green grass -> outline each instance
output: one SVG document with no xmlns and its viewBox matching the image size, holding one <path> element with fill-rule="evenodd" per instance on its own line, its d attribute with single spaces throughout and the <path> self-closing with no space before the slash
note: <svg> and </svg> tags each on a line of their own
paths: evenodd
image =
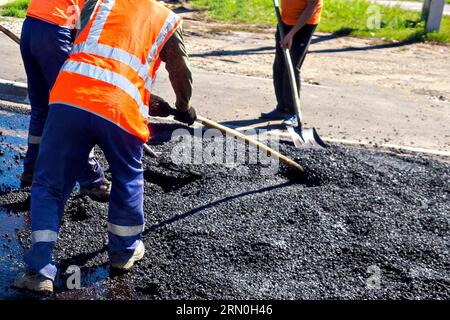
<svg viewBox="0 0 450 320">
<path fill-rule="evenodd" d="M 367 26 L 367 21 L 370 16 L 368 10 L 371 4 L 365 0 L 325 0 L 325 5 L 318 31 L 353 35 L 364 37 L 375 37 L 398 41 L 429 41 L 450 43 L 450 16 L 444 16 L 440 33 L 426 34 L 423 30 L 425 25 L 420 19 L 420 13 L 397 8 L 390 8 L 374 5 L 380 10 L 381 18 L 380 28 L 373 29 Z M 192 4 L 197 7 L 207 9 L 210 18 L 217 21 L 224 22 L 256 24 L 264 26 L 275 25 L 276 19 L 271 0 L 191 0 Z M 3 6 L 0 11 L 3 16 L 25 17 L 29 0 L 16 0 Z"/>
<path fill-rule="evenodd" d="M 401 1 L 416 2 L 422 2 L 423 4 L 423 0 L 403 0 Z M 445 0 L 446 5 L 447 4 L 450 4 L 450 0 Z"/>
<path fill-rule="evenodd" d="M 450 43 L 450 16 L 444 16 L 441 31 L 437 33 L 425 34 L 424 29 L 424 22 L 420 21 L 420 13 L 418 12 L 401 9 L 397 7 L 391 8 L 375 5 L 371 8 L 379 9 L 381 19 L 380 28 L 369 28 L 366 23 L 371 15 L 369 8 L 371 4 L 365 0 L 325 0 L 324 9 L 318 31 L 335 33 L 348 34 L 364 37 L 376 37 L 394 41 L 433 41 Z M 263 25 L 276 25 L 276 18 L 272 4 L 272 0 L 190 0 L 195 7 L 207 9 L 209 17 L 214 20 L 222 22 L 247 23 Z"/>
<path fill-rule="evenodd" d="M 5 4 L 1 9 L 1 15 L 6 16 L 14 17 L 25 18 L 26 14 L 26 12 L 30 0 L 13 0 L 15 1 Z"/>
</svg>

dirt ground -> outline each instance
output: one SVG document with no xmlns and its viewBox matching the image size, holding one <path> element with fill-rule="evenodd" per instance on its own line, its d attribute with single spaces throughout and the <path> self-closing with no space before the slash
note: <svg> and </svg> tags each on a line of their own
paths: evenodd
<svg viewBox="0 0 450 320">
<path fill-rule="evenodd" d="M 375 86 L 381 86 L 401 91 L 413 95 L 424 95 L 431 100 L 450 101 L 450 82 L 448 76 L 450 72 L 450 46 L 445 45 L 386 43 L 380 40 L 366 39 L 344 36 L 335 36 L 317 32 L 302 70 L 303 80 L 312 84 L 318 83 L 325 85 L 329 82 L 337 82 L 350 85 L 358 85 L 363 83 Z M 274 44 L 274 29 L 261 29 L 257 32 L 233 31 L 227 31 L 225 25 L 210 23 L 206 24 L 206 33 L 204 23 L 193 20 L 187 20 L 185 32 L 193 66 L 200 69 L 222 73 L 230 73 L 267 78 L 271 79 Z"/>
<path fill-rule="evenodd" d="M 450 46 L 418 43 L 414 44 L 386 43 L 381 40 L 368 39 L 317 33 L 313 41 L 302 70 L 303 77 L 302 104 L 305 125 L 316 127 L 323 138 L 332 141 L 383 147 L 423 148 L 444 153 L 450 155 L 450 134 L 448 128 L 450 121 Z M 276 133 L 285 134 L 284 127 L 277 121 L 266 122 L 259 119 L 260 112 L 270 110 L 276 103 L 274 96 L 271 75 L 274 47 L 273 28 L 261 29 L 253 26 L 225 25 L 202 20 L 202 14 L 183 11 L 186 46 L 190 54 L 194 77 L 194 89 L 192 103 L 201 114 L 234 128 L 251 127 L 271 130 Z M 17 46 L 0 34 L 1 51 L 0 58 L 5 62 L 0 71 L 0 78 L 18 81 L 26 81 Z M 155 85 L 155 92 L 172 102 L 174 97 L 165 71 L 162 67 Z M 6 19 L 10 22 L 1 22 L 19 33 L 22 20 Z"/>
</svg>

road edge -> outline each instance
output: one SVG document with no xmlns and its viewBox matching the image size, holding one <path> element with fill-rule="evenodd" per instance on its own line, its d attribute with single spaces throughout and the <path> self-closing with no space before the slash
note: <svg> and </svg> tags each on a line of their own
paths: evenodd
<svg viewBox="0 0 450 320">
<path fill-rule="evenodd" d="M 0 95 L 8 97 L 14 100 L 15 101 L 27 102 L 28 100 L 27 84 L 25 83 L 13 81 L 2 79 L 0 77 Z"/>
</svg>

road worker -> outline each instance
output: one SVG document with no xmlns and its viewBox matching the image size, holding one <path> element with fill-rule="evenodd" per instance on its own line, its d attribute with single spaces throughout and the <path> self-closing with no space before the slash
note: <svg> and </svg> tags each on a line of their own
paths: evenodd
<svg viewBox="0 0 450 320">
<path fill-rule="evenodd" d="M 49 108 L 49 93 L 63 64 L 67 58 L 72 48 L 75 25 L 85 0 L 31 0 L 27 12 L 27 17 L 23 24 L 20 47 L 28 82 L 28 90 L 31 107 L 31 114 L 28 139 L 28 147 L 24 163 L 24 171 L 20 178 L 22 187 L 31 186 L 41 139 Z M 80 193 L 88 195 L 95 200 L 102 201 L 107 201 L 109 197 L 110 184 L 104 177 L 103 169 L 92 155 L 86 163 L 78 179 L 80 186 Z"/>
<path fill-rule="evenodd" d="M 297 84 L 299 95 L 301 87 L 300 71 L 306 55 L 314 32 L 320 21 L 323 4 L 323 0 L 281 0 L 281 5 L 282 27 L 286 36 L 282 41 L 278 28 L 276 34 L 276 51 L 275 60 L 273 66 L 273 79 L 277 105 L 272 111 L 261 114 L 261 118 L 274 119 L 284 119 L 283 123 L 290 126 L 297 126 L 296 114 L 293 97 L 290 86 L 288 70 L 284 60 L 282 48 L 287 45 L 289 47 L 294 69 L 294 73 Z"/>
<path fill-rule="evenodd" d="M 143 151 L 143 145 L 149 138 L 148 117 L 153 79 L 162 60 L 165 64 L 177 98 L 175 119 L 190 125 L 196 120 L 196 113 L 189 103 L 191 96 L 192 80 L 182 36 L 180 17 L 154 0 L 88 0 L 81 14 L 81 28 L 69 58 L 63 66 L 50 95 L 50 107 L 46 126 L 42 138 L 31 195 L 31 211 L 32 249 L 24 256 L 28 271 L 16 279 L 15 287 L 36 291 L 51 292 L 57 269 L 52 260 L 52 252 L 57 240 L 65 203 L 92 147 L 96 144 L 102 149 L 108 162 L 112 176 L 112 185 L 107 224 L 109 242 L 108 249 L 111 267 L 128 271 L 135 262 L 143 258 L 145 250 L 141 237 L 145 222 L 143 210 L 143 171 L 141 159 Z"/>
</svg>

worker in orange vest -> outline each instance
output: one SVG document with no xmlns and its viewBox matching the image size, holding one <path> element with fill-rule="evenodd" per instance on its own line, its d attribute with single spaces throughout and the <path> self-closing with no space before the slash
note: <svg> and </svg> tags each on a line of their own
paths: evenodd
<svg viewBox="0 0 450 320">
<path fill-rule="evenodd" d="M 143 171 L 141 159 L 143 151 L 143 144 L 149 139 L 148 116 L 153 81 L 161 61 L 165 62 L 171 82 L 177 97 L 175 119 L 190 125 L 196 120 L 196 112 L 189 104 L 192 87 L 192 79 L 182 38 L 180 17 L 154 0 L 88 0 L 81 14 L 81 28 L 69 58 L 63 66 L 50 95 L 50 110 L 41 143 L 31 195 L 31 211 L 32 249 L 24 256 L 28 271 L 16 279 L 15 287 L 44 292 L 53 292 L 53 283 L 57 270 L 52 259 L 52 252 L 57 240 L 65 203 L 92 147 L 96 144 L 102 149 L 108 162 L 112 176 L 112 185 L 107 224 L 109 262 L 113 268 L 128 270 L 144 256 L 145 248 L 141 237 L 145 223 L 143 208 Z"/>
<path fill-rule="evenodd" d="M 273 79 L 277 105 L 272 111 L 261 114 L 261 118 L 272 119 L 284 119 L 283 124 L 290 126 L 297 126 L 296 112 L 294 104 L 294 98 L 291 91 L 288 70 L 284 60 L 282 47 L 287 45 L 290 50 L 299 96 L 301 87 L 300 71 L 306 55 L 313 35 L 320 21 L 323 5 L 323 0 L 281 0 L 281 4 L 282 28 L 284 29 L 285 37 L 282 42 L 278 27 L 276 34 L 276 51 L 275 60 L 273 66 Z"/>
<path fill-rule="evenodd" d="M 86 0 L 31 0 L 27 12 L 27 17 L 23 24 L 20 48 L 28 80 L 28 90 L 31 107 L 27 152 L 24 161 L 24 171 L 20 178 L 22 187 L 30 186 L 32 183 L 36 161 L 49 107 L 49 93 L 63 64 L 68 57 L 72 48 L 75 26 L 80 13 L 80 9 L 84 4 Z M 80 185 L 80 193 L 88 195 L 95 200 L 102 201 L 108 201 L 111 184 L 105 179 L 103 171 L 97 160 L 92 155 L 86 163 L 83 171 L 78 178 Z"/>
</svg>

